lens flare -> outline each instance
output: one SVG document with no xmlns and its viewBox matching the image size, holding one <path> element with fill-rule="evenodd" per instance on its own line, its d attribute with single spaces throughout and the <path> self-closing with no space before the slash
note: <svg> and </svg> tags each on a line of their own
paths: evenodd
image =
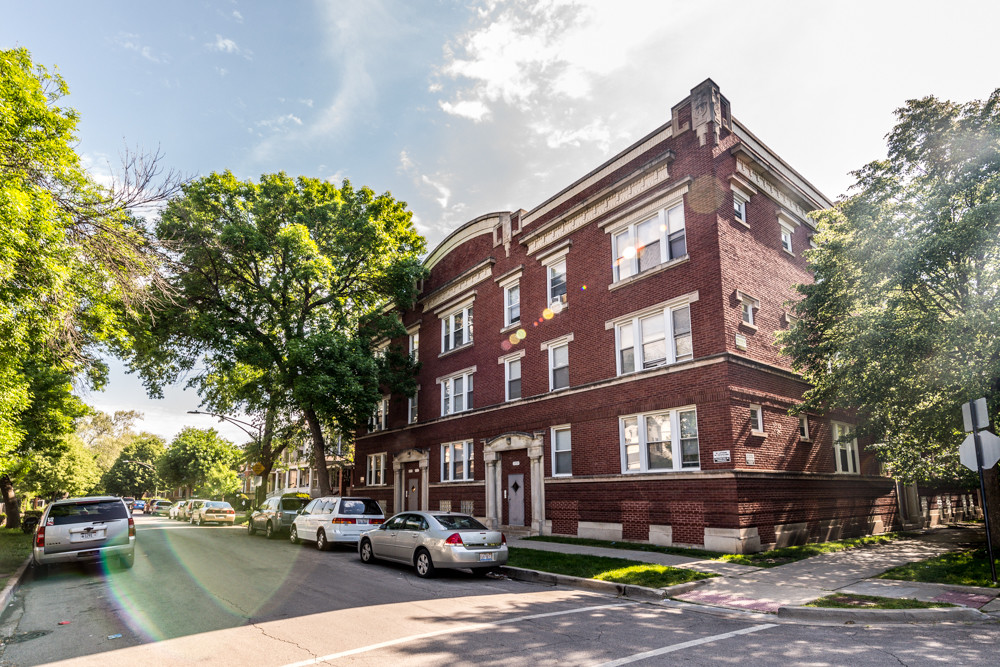
<svg viewBox="0 0 1000 667">
<path fill-rule="evenodd" d="M 553 309 L 547 308 L 543 311 L 542 316 L 544 319 L 549 320 L 553 318 L 555 313 L 554 313 Z"/>
<path fill-rule="evenodd" d="M 522 340 L 526 338 L 527 332 L 523 329 L 518 329 L 514 336 L 516 336 L 518 340 Z"/>
<path fill-rule="evenodd" d="M 508 339 L 510 345 L 516 345 L 518 344 L 520 340 L 517 335 L 516 333 L 511 333 Z"/>
</svg>

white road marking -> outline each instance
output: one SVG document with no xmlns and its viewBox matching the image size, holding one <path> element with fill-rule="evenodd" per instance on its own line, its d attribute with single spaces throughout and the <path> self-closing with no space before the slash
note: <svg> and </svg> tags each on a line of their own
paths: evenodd
<svg viewBox="0 0 1000 667">
<path fill-rule="evenodd" d="M 676 644 L 648 651 L 601 664 L 599 667 L 616 667 L 696 646 L 775 627 L 777 624 L 763 624 L 730 632 Z"/>
<path fill-rule="evenodd" d="M 523 616 L 490 623 L 471 624 L 437 631 L 404 637 L 375 644 L 285 665 L 284 667 L 303 667 L 341 658 L 397 645 L 443 635 L 481 630 L 503 625 L 550 617 L 580 613 L 585 613 L 599 610 L 632 606 L 639 603 L 626 603 L 603 605 Z"/>
</svg>

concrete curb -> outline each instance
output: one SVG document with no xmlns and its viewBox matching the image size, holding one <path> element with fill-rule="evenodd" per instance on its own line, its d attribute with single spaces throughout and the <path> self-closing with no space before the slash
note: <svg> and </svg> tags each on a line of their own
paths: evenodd
<svg viewBox="0 0 1000 667">
<path fill-rule="evenodd" d="M 996 622 L 996 618 L 969 607 L 950 607 L 915 609 L 850 609 L 792 606 L 780 607 L 777 614 L 779 618 L 809 622 L 866 623 L 929 623 L 952 622 L 973 623 Z"/>
<path fill-rule="evenodd" d="M 586 578 L 551 573 L 507 566 L 502 566 L 499 571 L 515 580 L 537 583 L 545 583 L 584 589 L 633 599 L 659 601 L 688 592 L 700 586 L 711 579 L 702 579 L 662 588 L 653 588 L 609 582 Z"/>
<path fill-rule="evenodd" d="M 0 594 L 0 615 L 4 612 L 12 599 L 17 588 L 24 578 L 31 561 L 30 555 L 18 568 L 10 578 L 7 584 Z"/>
</svg>

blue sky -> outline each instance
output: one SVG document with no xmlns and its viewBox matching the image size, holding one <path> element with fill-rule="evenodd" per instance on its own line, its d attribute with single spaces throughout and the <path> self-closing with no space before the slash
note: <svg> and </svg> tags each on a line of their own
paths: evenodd
<svg viewBox="0 0 1000 667">
<path fill-rule="evenodd" d="M 461 223 L 493 210 L 530 209 L 669 119 L 669 109 L 706 77 L 714 78 L 732 104 L 733 114 L 830 198 L 844 193 L 852 182 L 848 172 L 884 155 L 884 137 L 893 124 L 892 111 L 909 99 L 930 94 L 960 102 L 985 98 L 998 84 L 994 31 L 1000 17 L 1000 2 L 955 2 L 947 8 L 932 2 L 674 2 L 670 0 L 607 0 L 524 2 L 398 0 L 345 2 L 186 1 L 182 2 L 0 0 L 0 48 L 27 47 L 37 62 L 59 70 L 70 86 L 69 104 L 81 113 L 78 151 L 97 178 L 105 178 L 124 146 L 162 150 L 164 166 L 192 177 L 226 169 L 247 180 L 276 170 L 365 185 L 407 202 L 431 248 Z M 217 426 L 212 419 L 185 414 L 199 405 L 197 395 L 175 388 L 161 401 L 148 401 L 137 381 L 116 369 L 107 392 L 87 394 L 86 400 L 102 410 L 139 409 L 147 415 L 143 427 L 170 439 L 184 425 Z M 240 443 L 246 437 L 235 428 L 218 427 Z"/>
</svg>

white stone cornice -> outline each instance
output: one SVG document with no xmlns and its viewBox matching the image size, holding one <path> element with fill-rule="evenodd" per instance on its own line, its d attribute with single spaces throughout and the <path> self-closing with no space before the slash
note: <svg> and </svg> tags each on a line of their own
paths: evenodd
<svg viewBox="0 0 1000 667">
<path fill-rule="evenodd" d="M 479 283 L 491 277 L 493 260 L 490 258 L 473 268 L 450 283 L 424 298 L 422 302 L 425 310 L 435 310 L 442 305 L 460 297 L 468 290 Z"/>
</svg>

